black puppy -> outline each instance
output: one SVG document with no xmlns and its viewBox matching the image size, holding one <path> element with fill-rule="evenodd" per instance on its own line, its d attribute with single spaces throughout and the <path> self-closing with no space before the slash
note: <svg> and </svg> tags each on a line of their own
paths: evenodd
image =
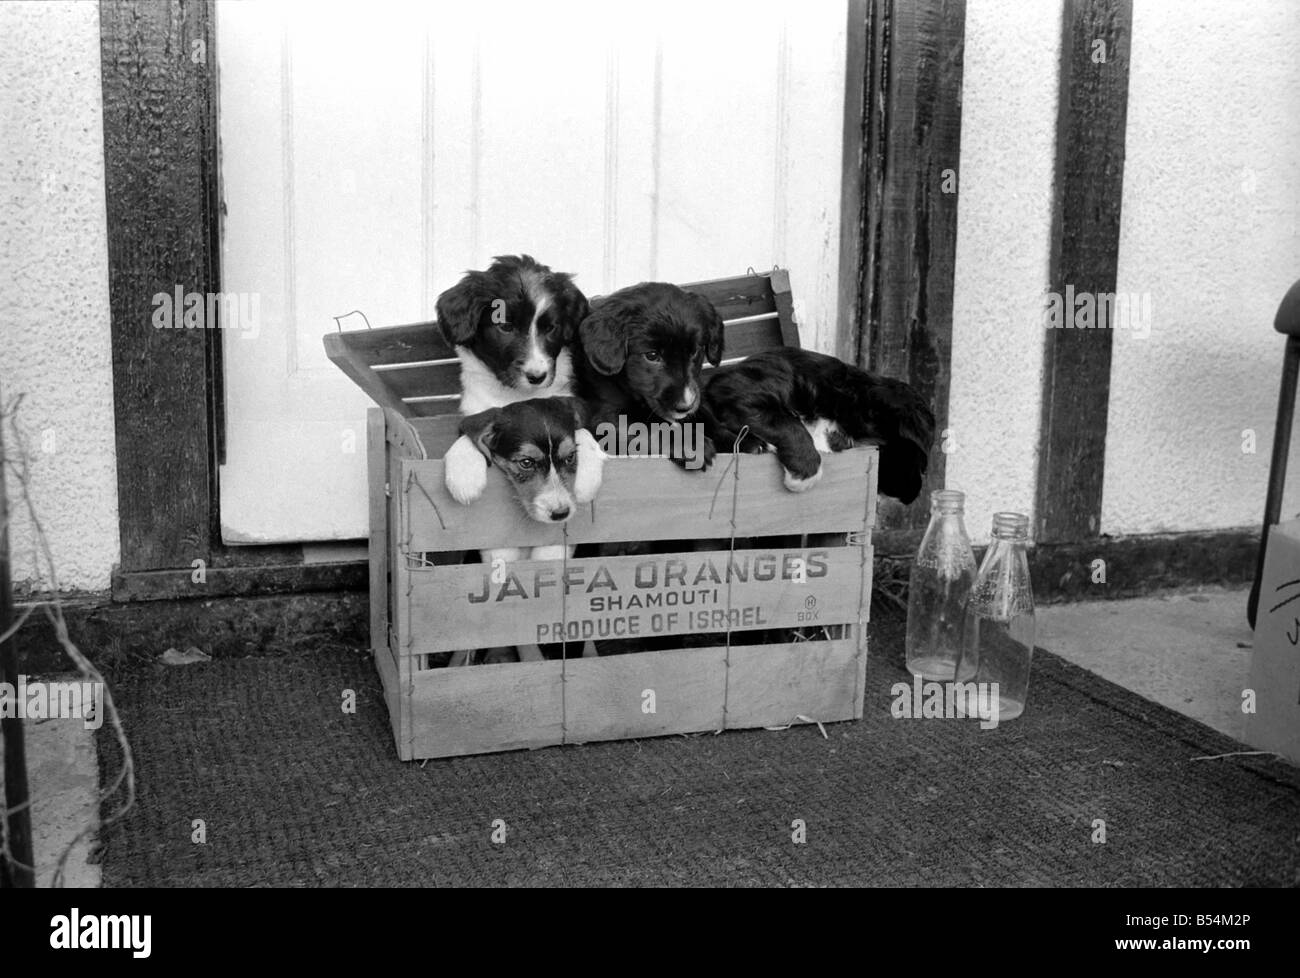
<svg viewBox="0 0 1300 978">
<path fill-rule="evenodd" d="M 603 423 L 618 426 L 621 418 L 626 424 L 689 423 L 701 405 L 701 373 L 705 360 L 716 366 L 722 360 L 724 324 L 709 300 L 666 283 L 642 283 L 593 300 L 591 313 L 579 326 L 581 354 L 577 359 L 574 392 L 586 405 L 588 426 L 597 431 Z M 714 445 L 704 438 L 700 447 L 702 463 L 693 459 L 690 468 L 707 468 L 714 455 Z M 689 461 L 681 448 L 683 439 L 676 439 L 673 460 L 684 465 Z"/>
<path fill-rule="evenodd" d="M 934 416 L 928 405 L 910 385 L 899 380 L 875 375 L 829 356 L 795 348 L 772 349 L 712 372 L 706 383 L 703 412 L 709 436 L 728 450 L 746 425 L 750 429 L 740 445 L 741 451 L 760 452 L 773 447 L 785 471 L 785 484 L 790 491 L 801 492 L 816 484 L 822 472 L 820 453 L 843 450 L 864 439 L 880 440 L 878 491 L 908 504 L 919 494 L 934 433 Z"/>
</svg>

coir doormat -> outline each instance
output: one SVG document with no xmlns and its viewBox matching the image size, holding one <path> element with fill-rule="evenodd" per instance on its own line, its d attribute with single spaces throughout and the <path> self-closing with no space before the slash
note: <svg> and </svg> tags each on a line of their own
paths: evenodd
<svg viewBox="0 0 1300 978">
<path fill-rule="evenodd" d="M 902 667 L 903 624 L 895 618 L 873 621 L 864 720 L 817 726 L 594 744 L 418 763 L 397 761 L 378 680 L 363 652 L 339 652 L 215 661 L 184 667 L 153 666 L 117 677 L 114 690 L 135 756 L 138 800 L 131 814 L 102 832 L 104 886 L 530 885 L 1219 886 L 1300 884 L 1300 769 L 1270 758 L 1191 759 L 1245 749 L 1231 739 L 1043 652 L 1036 652 L 1029 707 L 1021 718 L 986 731 L 976 721 L 894 718 L 892 686 L 911 679 Z M 110 736 L 100 731 L 101 779 L 116 771 L 120 757 Z M 346 689 L 356 693 L 356 713 L 342 710 Z"/>
</svg>

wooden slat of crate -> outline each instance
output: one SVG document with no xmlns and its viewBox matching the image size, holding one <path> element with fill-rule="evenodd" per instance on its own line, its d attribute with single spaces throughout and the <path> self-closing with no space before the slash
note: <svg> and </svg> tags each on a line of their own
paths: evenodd
<svg viewBox="0 0 1300 978">
<path fill-rule="evenodd" d="M 823 475 L 817 486 L 800 494 L 785 490 L 780 463 L 771 455 L 721 456 L 709 472 L 687 472 L 664 458 L 616 457 L 605 462 L 603 485 L 594 503 L 580 508 L 566 525 L 568 543 L 731 537 L 734 477 L 724 470 L 733 457 L 739 461 L 741 476 L 736 492 L 735 535 L 768 536 L 790 533 L 846 532 L 871 527 L 875 512 L 875 447 L 864 446 L 822 457 Z M 525 517 L 500 472 L 491 469 L 484 496 L 467 508 L 455 502 L 446 491 L 441 459 L 403 462 L 399 491 L 405 496 L 406 525 L 399 544 L 413 552 L 553 545 L 565 540 L 561 527 L 542 524 Z"/>
<path fill-rule="evenodd" d="M 724 362 L 749 356 L 782 345 L 782 324 L 777 314 L 772 312 L 767 318 L 731 324 L 725 326 L 723 356 Z"/>
<path fill-rule="evenodd" d="M 408 720 L 397 748 L 404 759 L 456 756 L 545 746 L 563 743 L 563 689 L 561 661 L 549 661 L 437 669 L 416 673 L 400 706 Z"/>
<path fill-rule="evenodd" d="M 409 573 L 396 541 L 401 539 L 406 519 L 401 494 L 396 490 L 401 484 L 403 463 L 421 456 L 421 448 L 397 412 L 388 410 L 385 414 L 384 442 L 388 490 L 386 501 L 388 517 L 386 564 L 389 578 L 389 621 L 388 636 L 382 647 L 376 647 L 374 651 L 383 677 L 389 662 L 395 662 L 389 677 L 397 690 L 398 712 L 392 717 L 399 751 L 409 750 L 413 718 L 409 707 L 415 664 L 409 654 L 403 654 L 411 643 L 409 596 Z"/>
<path fill-rule="evenodd" d="M 679 733 L 722 729 L 724 689 L 727 676 L 724 646 L 663 652 L 647 652 L 600 658 L 578 659 L 565 664 L 566 698 L 565 742 L 572 743 L 669 735 Z M 650 700 L 646 693 L 653 693 L 654 712 L 647 712 Z"/>
<path fill-rule="evenodd" d="M 703 296 L 708 299 L 722 318 L 726 320 L 772 311 L 776 308 L 771 280 L 767 274 L 755 274 L 722 279 L 682 284 L 681 289 Z"/>
<path fill-rule="evenodd" d="M 460 360 L 454 359 L 437 361 L 414 361 L 409 364 L 394 364 L 378 366 L 374 369 L 394 393 L 403 398 L 434 396 L 445 394 L 459 396 Z"/>
<path fill-rule="evenodd" d="M 820 722 L 860 718 L 862 714 L 862 689 L 866 658 L 865 647 L 859 652 L 857 638 L 832 641 L 810 641 L 781 644 L 731 647 L 728 680 L 727 725 L 728 729 L 801 723 L 800 716 Z"/>
<path fill-rule="evenodd" d="M 388 516 L 389 500 L 385 491 L 387 479 L 387 448 L 385 436 L 383 410 L 371 407 L 367 412 L 367 474 L 369 509 L 369 534 L 368 545 L 371 649 L 387 649 L 388 613 Z"/>
<path fill-rule="evenodd" d="M 863 446 L 822 457 L 823 479 L 806 493 L 792 493 L 785 489 L 780 464 L 773 455 L 720 455 L 709 472 L 689 472 L 662 458 L 612 458 L 605 463 L 601 492 L 590 506 L 582 506 L 567 524 L 569 544 L 635 540 L 674 540 L 731 537 L 733 476 L 724 470 L 733 457 L 739 460 L 741 477 L 736 493 L 736 536 L 776 536 L 796 530 L 802 533 L 842 533 L 869 527 L 875 518 L 875 446 Z M 490 470 L 485 493 L 470 506 L 462 506 L 446 492 L 441 458 L 403 463 L 398 492 L 405 494 L 407 522 L 403 545 L 407 551 L 485 549 L 497 546 L 546 546 L 564 542 L 563 529 L 527 519 L 514 499 L 502 473 Z"/>
<path fill-rule="evenodd" d="M 370 366 L 399 363 L 456 359 L 455 349 L 447 344 L 434 320 L 379 328 L 327 334 L 326 344 L 344 342 L 355 355 L 358 361 Z"/>
<path fill-rule="evenodd" d="M 397 661 L 393 652 L 387 645 L 373 649 L 375 665 L 380 677 L 395 743 L 401 760 L 411 760 L 414 756 L 411 752 L 410 717 L 410 681 L 402 682 Z"/>
<path fill-rule="evenodd" d="M 413 718 L 406 740 L 397 744 L 402 759 L 456 756 L 573 743 L 720 730 L 724 728 L 724 689 L 728 675 L 725 647 L 669 651 L 596 658 L 432 670 L 416 673 L 403 707 Z M 727 730 L 799 723 L 798 716 L 825 723 L 861 717 L 861 667 L 866 663 L 854 638 L 830 641 L 785 643 L 730 649 L 732 687 L 726 695 Z M 641 711 L 646 689 L 655 690 L 655 714 Z"/>
<path fill-rule="evenodd" d="M 324 345 L 329 358 L 380 407 L 408 414 L 408 409 L 374 370 L 371 365 L 366 363 L 354 348 L 358 333 L 327 333 L 324 337 Z"/>
<path fill-rule="evenodd" d="M 500 584 L 492 581 L 493 567 L 477 564 L 410 569 L 410 619 L 412 639 L 408 652 L 416 655 L 461 649 L 560 641 L 559 624 L 574 629 L 569 640 L 579 649 L 581 640 L 677 635 L 725 631 L 728 606 L 735 615 L 731 631 L 857 623 L 860 607 L 861 548 L 840 546 L 827 548 L 689 552 L 676 554 L 581 558 L 567 561 L 519 561 L 502 568 Z M 693 604 L 645 604 L 679 596 L 690 592 Z M 663 579 L 667 573 L 685 572 L 686 584 L 666 586 Z M 803 561 L 805 581 L 791 580 L 797 560 Z M 562 602 L 561 575 L 572 582 L 567 602 Z M 620 600 L 617 610 L 591 609 L 612 599 Z M 728 565 L 737 568 L 730 586 L 714 577 L 725 579 Z M 773 580 L 755 579 L 770 572 Z M 699 575 L 705 584 L 690 583 Z M 612 627 L 601 632 L 601 622 Z"/>
</svg>

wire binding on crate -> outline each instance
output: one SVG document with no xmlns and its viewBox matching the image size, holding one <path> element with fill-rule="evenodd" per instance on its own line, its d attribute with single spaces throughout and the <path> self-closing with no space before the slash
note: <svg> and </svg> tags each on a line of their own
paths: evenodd
<svg viewBox="0 0 1300 978">
<path fill-rule="evenodd" d="M 360 315 L 365 323 L 368 331 L 373 328 L 362 310 L 355 309 L 343 315 L 331 317 L 335 322 L 338 332 L 343 332 L 340 320 L 348 317 L 352 315 Z"/>
<path fill-rule="evenodd" d="M 408 496 L 410 487 L 414 485 L 418 487 L 432 508 L 439 522 L 441 529 L 446 530 L 447 526 L 440 511 L 431 496 L 425 488 L 420 482 L 413 469 L 408 475 L 407 488 Z M 408 526 L 408 532 L 405 544 L 409 550 L 410 541 L 414 531 Z"/>
<path fill-rule="evenodd" d="M 749 432 L 749 425 L 744 425 L 739 431 L 733 443 L 733 450 L 731 460 L 719 479 L 719 489 L 728 471 L 733 471 L 733 492 L 730 518 L 729 549 L 726 576 L 727 593 L 724 662 L 724 695 L 722 719 L 722 729 L 726 729 L 729 716 L 729 697 L 732 620 L 732 587 L 736 530 L 736 515 L 738 504 L 738 494 L 740 471 L 740 444 Z M 713 497 L 716 503 L 717 489 Z"/>
<path fill-rule="evenodd" d="M 563 540 L 561 585 L 560 589 L 561 601 L 561 744 L 567 744 L 567 627 L 567 612 L 568 580 L 567 576 L 569 553 L 567 523 L 562 525 Z"/>
</svg>

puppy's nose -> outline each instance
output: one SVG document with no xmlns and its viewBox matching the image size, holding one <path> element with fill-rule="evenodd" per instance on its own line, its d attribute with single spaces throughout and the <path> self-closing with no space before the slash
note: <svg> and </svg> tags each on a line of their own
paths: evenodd
<svg viewBox="0 0 1300 978">
<path fill-rule="evenodd" d="M 680 412 L 688 412 L 694 408 L 697 399 L 695 394 L 691 389 L 683 392 L 674 405 L 674 410 Z"/>
<path fill-rule="evenodd" d="M 525 376 L 529 383 L 535 386 L 543 383 L 547 377 L 546 372 L 541 372 L 525 371 Z"/>
<path fill-rule="evenodd" d="M 570 509 L 567 507 L 553 510 L 550 515 L 552 520 L 558 522 L 567 519 L 570 514 Z"/>
</svg>

